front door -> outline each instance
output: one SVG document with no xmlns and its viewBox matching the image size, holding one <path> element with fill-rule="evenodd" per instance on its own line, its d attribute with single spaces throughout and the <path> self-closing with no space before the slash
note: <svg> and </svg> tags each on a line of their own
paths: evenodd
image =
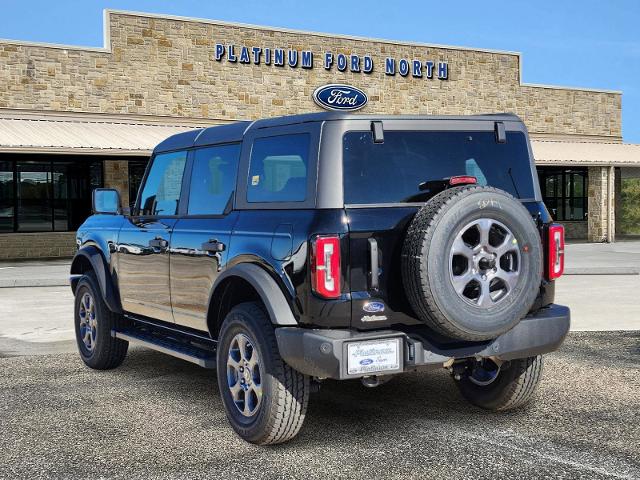
<svg viewBox="0 0 640 480">
<path fill-rule="evenodd" d="M 169 276 L 169 255 L 171 236 L 177 217 L 183 178 L 187 155 L 186 151 L 156 155 L 146 177 L 138 204 L 121 229 L 116 255 L 116 266 L 123 309 L 128 312 L 168 322 L 173 322 Z"/>
<path fill-rule="evenodd" d="M 171 295 L 173 314 L 176 323 L 203 331 L 207 331 L 207 312 L 211 290 L 216 279 L 226 264 L 230 247 L 232 230 L 237 219 L 237 212 L 233 210 L 233 202 L 240 151 L 240 144 L 227 144 L 193 150 L 191 165 L 190 180 L 186 182 L 189 186 L 186 214 L 176 223 L 171 240 L 170 267 L 171 275 Z"/>
</svg>

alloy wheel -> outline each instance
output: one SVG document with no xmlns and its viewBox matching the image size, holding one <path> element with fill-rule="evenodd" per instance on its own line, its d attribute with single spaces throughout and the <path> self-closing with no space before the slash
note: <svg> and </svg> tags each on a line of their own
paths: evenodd
<svg viewBox="0 0 640 480">
<path fill-rule="evenodd" d="M 79 311 L 80 337 L 86 349 L 91 353 L 95 348 L 97 333 L 97 324 L 96 307 L 95 302 L 92 296 L 89 292 L 85 292 L 81 298 L 80 302 Z"/>
<path fill-rule="evenodd" d="M 520 277 L 520 254 L 518 242 L 511 230 L 502 223 L 490 218 L 481 218 L 471 222 L 461 229 L 454 240 L 449 254 L 450 277 L 453 287 L 459 297 L 469 304 L 485 309 L 490 308 L 503 301 L 513 291 Z"/>
<path fill-rule="evenodd" d="M 227 361 L 227 382 L 234 403 L 239 412 L 246 417 L 251 417 L 257 413 L 261 405 L 263 393 L 262 386 L 262 372 L 259 354 L 249 337 L 243 333 L 239 333 L 230 342 Z"/>
</svg>

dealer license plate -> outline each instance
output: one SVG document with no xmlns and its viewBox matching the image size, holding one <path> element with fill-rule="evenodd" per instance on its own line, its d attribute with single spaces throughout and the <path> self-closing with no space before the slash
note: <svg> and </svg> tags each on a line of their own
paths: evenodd
<svg viewBox="0 0 640 480">
<path fill-rule="evenodd" d="M 349 375 L 362 374 L 367 374 L 400 369 L 400 339 L 396 339 L 349 343 L 348 346 L 348 356 L 347 369 Z"/>
</svg>

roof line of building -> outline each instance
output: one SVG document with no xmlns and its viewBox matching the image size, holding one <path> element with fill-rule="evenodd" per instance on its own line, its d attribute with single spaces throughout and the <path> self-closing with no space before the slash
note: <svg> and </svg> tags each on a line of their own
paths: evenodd
<svg viewBox="0 0 640 480">
<path fill-rule="evenodd" d="M 134 125 L 155 125 L 173 127 L 199 128 L 234 122 L 235 120 L 216 118 L 177 117 L 169 116 L 142 114 L 126 114 L 73 111 L 40 110 L 5 108 L 0 108 L 0 119 L 9 119 L 39 121 L 38 120 L 68 122 L 91 123 L 127 124 Z"/>
<path fill-rule="evenodd" d="M 617 90 L 584 87 L 564 86 L 530 83 L 523 82 L 522 52 L 447 45 L 395 40 L 319 32 L 242 23 L 165 14 L 160 14 L 114 9 L 103 9 L 103 47 L 96 47 L 16 40 L 10 39 L 0 39 L 0 43 L 14 44 L 24 46 L 34 46 L 59 49 L 88 51 L 100 53 L 111 53 L 110 22 L 110 15 L 114 14 L 188 22 L 261 30 L 267 30 L 285 33 L 318 36 L 326 38 L 338 38 L 348 40 L 385 43 L 394 45 L 444 49 L 450 50 L 467 51 L 514 56 L 518 58 L 519 80 L 519 86 L 560 90 L 572 90 L 622 95 L 623 91 Z"/>
</svg>

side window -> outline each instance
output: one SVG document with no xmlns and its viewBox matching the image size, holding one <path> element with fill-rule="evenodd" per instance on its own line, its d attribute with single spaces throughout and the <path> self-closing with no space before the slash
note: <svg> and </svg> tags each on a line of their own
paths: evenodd
<svg viewBox="0 0 640 480">
<path fill-rule="evenodd" d="M 191 178 L 188 208 L 188 215 L 208 215 L 222 214 L 235 188 L 240 150 L 240 144 L 231 144 L 195 150 L 193 170 Z"/>
<path fill-rule="evenodd" d="M 247 202 L 300 202 L 305 200 L 307 195 L 307 182 L 310 135 L 306 133 L 259 138 L 254 141 L 251 154 L 247 193 Z"/>
<path fill-rule="evenodd" d="M 143 189 L 141 196 L 139 210 L 142 215 L 176 215 L 178 211 L 178 206 L 182 182 L 187 155 L 186 151 L 177 152 L 157 155 L 154 159 Z"/>
</svg>

